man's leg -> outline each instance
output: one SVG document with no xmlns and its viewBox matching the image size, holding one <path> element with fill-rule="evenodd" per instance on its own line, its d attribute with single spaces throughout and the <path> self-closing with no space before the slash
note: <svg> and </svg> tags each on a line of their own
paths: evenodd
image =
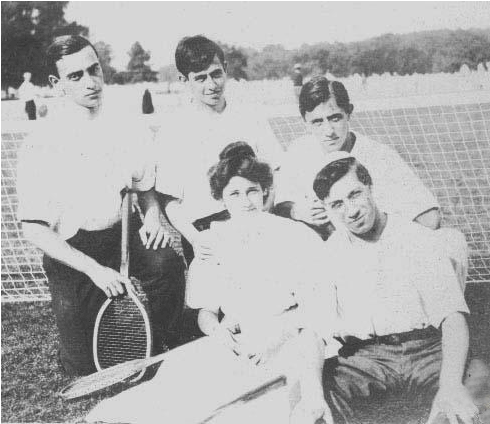
<svg viewBox="0 0 490 424">
<path fill-rule="evenodd" d="M 36 120 L 36 106 L 34 101 L 32 100 L 28 101 L 26 103 L 25 109 L 28 116 L 28 120 Z"/>
<path fill-rule="evenodd" d="M 382 405 L 388 399 L 399 391 L 400 376 L 399 371 L 399 358 L 402 353 L 400 346 L 392 346 L 372 344 L 347 353 L 345 346 L 339 353 L 339 357 L 330 359 L 325 362 L 323 374 L 323 379 L 325 399 L 329 405 L 336 424 L 359 423 L 363 422 L 365 417 L 371 416 L 376 410 L 378 405 Z"/>
<path fill-rule="evenodd" d="M 93 359 L 92 348 L 92 337 L 95 318 L 100 307 L 106 298 L 105 294 L 84 274 L 70 268 L 48 257 L 44 257 L 44 265 L 48 279 L 52 300 L 52 306 L 55 316 L 60 338 L 60 347 L 59 352 L 61 364 L 68 375 L 86 375 L 96 371 Z"/>
<path fill-rule="evenodd" d="M 182 315 L 184 306 L 185 288 L 184 264 L 182 258 L 170 247 L 154 249 L 146 249 L 142 243 L 138 233 L 141 224 L 134 222 L 132 226 L 130 264 L 130 274 L 142 282 L 143 289 L 148 296 L 151 319 L 153 325 L 154 353 L 160 353 L 165 345 L 171 348 L 177 346 L 180 342 L 181 335 Z"/>
</svg>

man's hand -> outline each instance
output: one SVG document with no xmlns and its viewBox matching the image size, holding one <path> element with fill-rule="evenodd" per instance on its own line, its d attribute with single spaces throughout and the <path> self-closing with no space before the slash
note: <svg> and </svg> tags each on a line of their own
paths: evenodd
<svg viewBox="0 0 490 424">
<path fill-rule="evenodd" d="M 216 252 L 216 247 L 217 241 L 211 234 L 209 230 L 203 230 L 205 231 L 198 232 L 195 236 L 191 241 L 193 247 L 194 253 L 196 258 L 203 260 L 208 260 L 215 256 Z"/>
<path fill-rule="evenodd" d="M 238 354 L 238 345 L 236 340 L 231 330 L 223 325 L 218 325 L 216 329 L 210 336 L 214 338 L 218 343 L 228 348 Z"/>
<path fill-rule="evenodd" d="M 464 424 L 473 424 L 478 422 L 473 420 L 478 417 L 478 408 L 476 407 L 471 399 L 467 390 L 462 384 L 456 386 L 446 387 L 441 386 L 433 402 L 431 412 L 427 424 L 435 423 L 435 421 L 439 414 L 445 415 L 449 421 L 450 424 L 459 424 L 458 418 Z"/>
<path fill-rule="evenodd" d="M 142 242 L 148 250 L 153 245 L 153 249 L 156 250 L 160 247 L 164 248 L 169 244 L 170 236 L 163 225 L 162 220 L 163 216 L 159 208 L 150 208 L 144 217 L 143 224 L 139 231 L 139 234 Z"/>
<path fill-rule="evenodd" d="M 99 266 L 94 269 L 94 270 L 87 274 L 94 283 L 97 286 L 109 297 L 114 297 L 125 293 L 125 289 L 124 285 L 133 290 L 132 284 L 129 278 L 125 277 L 118 272 L 109 267 Z"/>
<path fill-rule="evenodd" d="M 330 220 L 327 213 L 325 208 L 321 201 L 317 199 L 310 199 L 303 203 L 295 203 L 291 210 L 291 216 L 294 220 L 298 220 L 314 226 L 319 226 L 328 223 Z"/>
</svg>

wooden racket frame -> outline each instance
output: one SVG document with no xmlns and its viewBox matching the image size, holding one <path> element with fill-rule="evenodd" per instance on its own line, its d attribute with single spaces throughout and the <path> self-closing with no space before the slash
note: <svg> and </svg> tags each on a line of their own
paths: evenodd
<svg viewBox="0 0 490 424">
<path fill-rule="evenodd" d="M 125 190 L 122 202 L 121 240 L 121 258 L 120 273 L 124 276 L 129 278 L 129 265 L 130 255 L 129 246 L 130 220 L 132 213 L 132 199 L 133 195 L 130 190 Z M 152 335 L 151 326 L 148 314 L 145 307 L 140 300 L 132 288 L 126 287 L 126 291 L 140 311 L 143 317 L 147 334 L 148 333 L 145 357 L 150 359 L 152 351 Z M 100 308 L 95 321 L 93 339 L 93 355 L 94 361 L 97 371 L 102 371 L 103 369 L 100 364 L 97 352 L 97 343 L 99 324 L 103 314 L 109 305 L 113 302 L 114 298 L 108 298 Z M 137 382 L 145 375 L 146 368 L 141 370 L 138 374 L 131 379 L 131 382 Z"/>
</svg>

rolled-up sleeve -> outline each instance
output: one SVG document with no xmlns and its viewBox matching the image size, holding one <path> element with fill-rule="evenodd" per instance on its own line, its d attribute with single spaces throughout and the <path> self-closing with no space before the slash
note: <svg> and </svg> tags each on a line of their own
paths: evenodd
<svg viewBox="0 0 490 424">
<path fill-rule="evenodd" d="M 155 137 L 155 159 L 156 165 L 155 188 L 158 192 L 183 200 L 184 197 L 185 165 L 188 161 L 181 153 L 181 147 L 175 139 L 173 133 L 166 128 L 165 134 L 163 133 L 164 129 L 162 127 Z"/>
<path fill-rule="evenodd" d="M 129 158 L 131 168 L 133 169 L 132 178 L 132 189 L 139 191 L 147 191 L 155 186 L 155 176 L 156 172 L 154 134 L 149 128 L 140 127 L 140 130 L 132 136 L 139 142 L 135 143 L 133 151 Z"/>
<path fill-rule="evenodd" d="M 18 202 L 17 219 L 20 221 L 43 221 L 53 227 L 56 223 L 60 214 L 60 204 L 54 195 L 58 190 L 54 167 L 57 163 L 56 152 L 51 149 L 47 146 L 43 146 L 38 139 L 27 139 L 19 151 L 17 169 L 17 190 Z"/>
<path fill-rule="evenodd" d="M 396 151 L 395 151 L 384 146 L 384 163 L 387 168 L 383 176 L 384 180 L 376 185 L 376 190 L 381 190 L 386 200 L 393 207 L 388 209 L 394 214 L 413 220 L 421 214 L 429 210 L 439 208 L 439 205 L 435 197 L 411 168 L 400 156 Z M 386 190 L 382 190 L 385 185 Z"/>
<path fill-rule="evenodd" d="M 429 323 L 437 328 L 441 325 L 442 321 L 454 312 L 469 313 L 469 310 L 465 300 L 454 270 L 448 257 L 442 251 L 439 245 L 428 235 L 418 242 L 426 247 L 421 254 L 414 256 L 414 261 L 412 269 L 414 280 L 417 286 L 425 312 L 429 319 Z"/>
</svg>

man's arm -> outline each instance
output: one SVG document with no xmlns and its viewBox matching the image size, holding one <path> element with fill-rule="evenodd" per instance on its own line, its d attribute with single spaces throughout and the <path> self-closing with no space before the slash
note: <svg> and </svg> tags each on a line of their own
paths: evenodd
<svg viewBox="0 0 490 424">
<path fill-rule="evenodd" d="M 165 210 L 168 218 L 173 226 L 192 244 L 196 258 L 206 260 L 212 257 L 212 243 L 207 236 L 209 232 L 207 231 L 199 232 L 193 225 L 193 221 L 188 215 L 180 200 L 175 199 L 170 201 L 167 205 Z"/>
<path fill-rule="evenodd" d="M 158 201 L 157 194 L 154 189 L 146 191 L 138 192 L 138 201 L 144 215 L 143 226 L 139 229 L 140 238 L 147 249 L 151 247 L 152 243 L 155 250 L 160 246 L 163 248 L 169 243 L 170 239 L 169 235 L 164 226 L 166 219 L 161 209 Z"/>
<path fill-rule="evenodd" d="M 462 385 L 462 380 L 465 366 L 469 343 L 469 332 L 465 317 L 461 312 L 454 312 L 443 320 L 442 325 L 442 362 L 439 383 L 439 389 L 433 403 L 431 412 L 428 423 L 430 423 L 441 413 L 446 415 L 450 423 L 458 423 L 458 418 L 465 424 L 472 424 L 474 418 L 478 412 L 478 408 L 473 403 L 466 388 Z"/>
<path fill-rule="evenodd" d="M 49 256 L 58 261 L 70 267 L 87 275 L 109 297 L 124 293 L 124 289 L 123 284 L 131 284 L 129 279 L 112 269 L 101 265 L 93 259 L 76 249 L 70 246 L 66 241 L 47 226 L 39 223 L 27 222 L 23 222 L 23 232 L 27 240 L 42 250 Z"/>
<path fill-rule="evenodd" d="M 301 221 L 313 226 L 320 226 L 329 222 L 330 220 L 326 211 L 323 205 L 320 201 L 317 200 L 308 205 L 306 200 L 303 205 L 290 201 L 281 202 L 274 207 L 273 213 L 279 216 L 290 218 L 297 221 Z"/>
<path fill-rule="evenodd" d="M 325 344 L 323 339 L 315 332 L 309 329 L 303 329 L 299 336 L 298 342 L 301 347 L 302 355 L 304 359 L 301 363 L 301 367 L 298 373 L 301 391 L 301 396 L 299 401 L 294 408 L 289 419 L 291 424 L 313 423 L 322 418 L 326 424 L 333 424 L 333 419 L 330 409 L 325 400 L 323 389 L 323 373 L 325 350 Z"/>
</svg>

